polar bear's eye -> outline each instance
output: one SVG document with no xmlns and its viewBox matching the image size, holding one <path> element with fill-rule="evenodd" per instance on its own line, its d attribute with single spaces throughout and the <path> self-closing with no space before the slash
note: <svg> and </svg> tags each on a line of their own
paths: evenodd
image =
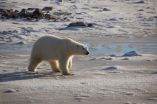
<svg viewBox="0 0 157 104">
<path fill-rule="evenodd" d="M 82 46 L 82 50 L 85 50 L 84 46 L 83 48 Z"/>
</svg>

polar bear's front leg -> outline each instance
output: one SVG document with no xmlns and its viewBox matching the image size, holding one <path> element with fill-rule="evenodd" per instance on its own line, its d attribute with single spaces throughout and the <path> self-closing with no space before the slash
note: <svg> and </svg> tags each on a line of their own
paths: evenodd
<svg viewBox="0 0 157 104">
<path fill-rule="evenodd" d="M 72 75 L 69 73 L 68 64 L 68 58 L 62 58 L 59 60 L 59 64 L 62 75 Z"/>
<path fill-rule="evenodd" d="M 70 58 L 68 62 L 68 66 L 69 70 L 71 69 L 72 65 L 72 58 Z"/>
</svg>

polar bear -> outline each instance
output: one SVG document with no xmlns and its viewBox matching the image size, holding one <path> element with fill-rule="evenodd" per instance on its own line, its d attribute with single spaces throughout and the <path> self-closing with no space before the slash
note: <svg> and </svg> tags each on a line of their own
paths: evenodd
<svg viewBox="0 0 157 104">
<path fill-rule="evenodd" d="M 68 39 L 61 38 L 54 36 L 44 36 L 37 40 L 33 46 L 31 54 L 30 61 L 28 68 L 28 70 L 33 72 L 37 71 L 35 69 L 38 64 L 42 61 L 44 60 L 49 62 L 54 73 L 55 72 L 61 72 L 63 76 L 64 75 L 69 75 L 71 74 L 69 69 L 71 68 L 72 64 L 72 60 L 74 55 L 88 55 L 89 53 L 88 49 L 82 44 L 71 39 L 67 38 Z"/>
</svg>

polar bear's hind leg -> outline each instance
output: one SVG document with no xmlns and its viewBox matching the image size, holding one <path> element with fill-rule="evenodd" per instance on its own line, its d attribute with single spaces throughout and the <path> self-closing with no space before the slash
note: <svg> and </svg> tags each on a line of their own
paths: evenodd
<svg viewBox="0 0 157 104">
<path fill-rule="evenodd" d="M 31 58 L 31 59 L 28 69 L 30 71 L 35 72 L 35 69 L 37 66 L 41 61 L 39 58 Z"/>
<path fill-rule="evenodd" d="M 49 59 L 49 64 L 50 64 L 53 71 L 54 72 L 60 72 L 59 68 L 59 64 L 58 61 L 50 60 Z"/>
</svg>

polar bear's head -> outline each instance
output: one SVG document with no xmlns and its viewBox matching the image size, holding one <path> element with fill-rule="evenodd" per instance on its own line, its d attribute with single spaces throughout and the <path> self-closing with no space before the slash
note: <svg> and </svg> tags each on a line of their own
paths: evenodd
<svg viewBox="0 0 157 104">
<path fill-rule="evenodd" d="M 71 39 L 67 39 L 68 41 L 67 45 L 68 43 L 67 47 L 70 53 L 74 55 L 88 55 L 89 53 L 89 52 L 86 46 L 82 44 Z"/>
</svg>

